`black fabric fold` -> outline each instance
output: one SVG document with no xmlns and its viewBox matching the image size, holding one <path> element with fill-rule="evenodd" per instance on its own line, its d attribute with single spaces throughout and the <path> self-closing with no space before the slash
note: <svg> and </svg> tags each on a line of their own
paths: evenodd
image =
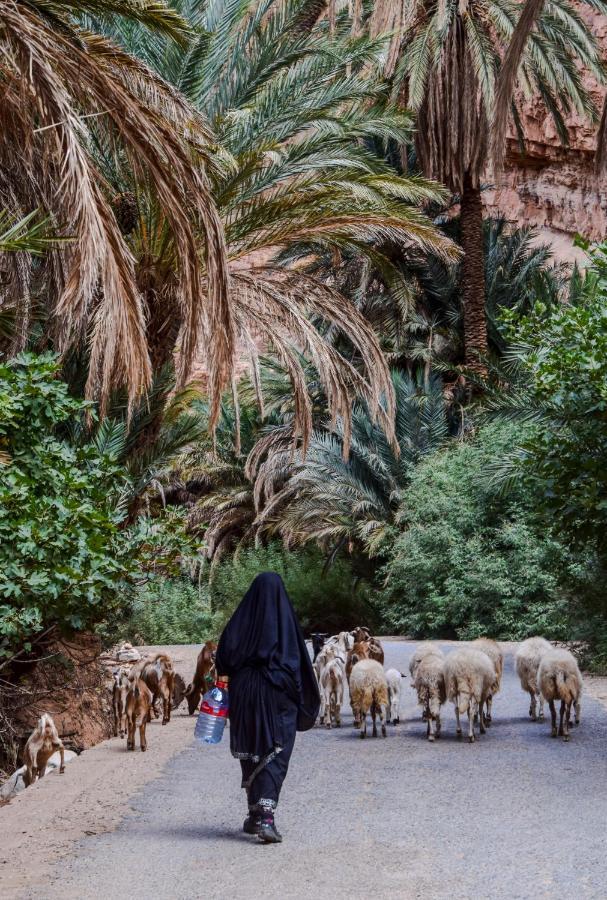
<svg viewBox="0 0 607 900">
<path fill-rule="evenodd" d="M 301 629 L 281 578 L 276 573 L 268 572 L 257 576 L 222 633 L 216 655 L 216 666 L 218 674 L 229 676 L 230 718 L 230 742 L 233 756 L 259 762 L 285 746 L 290 736 L 284 733 L 283 718 L 280 714 L 282 696 L 287 697 L 297 706 L 297 731 L 312 728 L 318 714 L 319 704 L 318 687 Z"/>
</svg>

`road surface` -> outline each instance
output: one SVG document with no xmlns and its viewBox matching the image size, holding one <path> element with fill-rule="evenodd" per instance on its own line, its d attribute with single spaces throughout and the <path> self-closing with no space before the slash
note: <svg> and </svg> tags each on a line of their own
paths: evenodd
<svg viewBox="0 0 607 900">
<path fill-rule="evenodd" d="M 219 746 L 202 748 L 191 742 L 169 760 L 161 776 L 145 786 L 131 802 L 132 811 L 112 833 L 88 837 L 52 870 L 51 878 L 19 896 L 41 900 L 96 900 L 107 895 L 149 900 L 316 898 L 388 898 L 434 900 L 469 898 L 607 898 L 607 712 L 597 701 L 584 697 L 582 723 L 568 744 L 550 737 L 549 722 L 532 724 L 527 717 L 528 700 L 518 687 L 511 654 L 507 655 L 502 692 L 494 703 L 494 725 L 474 746 L 456 737 L 452 707 L 444 707 L 442 738 L 429 745 L 408 677 L 403 682 L 400 726 L 389 726 L 388 737 L 361 741 L 352 727 L 348 705 L 341 730 L 315 729 L 299 736 L 277 816 L 284 844 L 265 846 L 240 831 L 245 812 L 244 792 L 239 789 L 239 764 L 231 758 L 227 739 Z M 386 667 L 395 666 L 406 674 L 414 643 L 386 642 Z M 159 726 L 151 726 L 150 750 L 163 737 Z M 128 767 L 130 757 L 125 754 L 119 763 Z"/>
</svg>

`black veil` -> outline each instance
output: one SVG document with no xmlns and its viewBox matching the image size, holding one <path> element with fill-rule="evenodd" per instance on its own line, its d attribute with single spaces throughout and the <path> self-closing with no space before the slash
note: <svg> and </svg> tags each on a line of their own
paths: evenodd
<svg viewBox="0 0 607 900">
<path fill-rule="evenodd" d="M 284 745 L 285 737 L 282 733 L 280 711 L 285 697 L 297 706 L 297 730 L 303 731 L 312 727 L 318 714 L 319 704 L 318 687 L 306 645 L 295 613 L 280 576 L 272 572 L 265 572 L 256 577 L 222 633 L 216 655 L 216 669 L 219 675 L 229 675 L 231 750 L 236 757 L 261 760 Z"/>
</svg>

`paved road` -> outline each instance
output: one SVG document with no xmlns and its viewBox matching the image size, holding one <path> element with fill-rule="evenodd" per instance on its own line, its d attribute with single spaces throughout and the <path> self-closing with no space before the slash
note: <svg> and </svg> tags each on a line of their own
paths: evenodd
<svg viewBox="0 0 607 900">
<path fill-rule="evenodd" d="M 407 678 L 403 683 L 400 727 L 390 727 L 387 739 L 359 741 L 348 714 L 341 730 L 315 730 L 299 736 L 277 819 L 285 839 L 281 846 L 263 846 L 239 832 L 245 810 L 238 765 L 229 755 L 228 741 L 217 747 L 188 746 L 171 760 L 162 776 L 149 784 L 135 800 L 132 814 L 112 833 L 86 839 L 75 854 L 60 863 L 50 884 L 25 896 L 39 900 L 91 900 L 107 896 L 162 900 L 290 898 L 419 898 L 433 900 L 468 898 L 607 898 L 607 712 L 596 702 L 586 697 L 580 725 L 569 744 L 550 738 L 548 723 L 532 724 L 527 719 L 528 703 L 517 684 L 511 656 L 507 657 L 503 691 L 494 704 L 494 725 L 475 746 L 456 738 L 453 710 L 445 709 L 443 738 L 430 746 Z M 386 643 L 386 664 L 406 672 L 413 643 Z"/>
</svg>

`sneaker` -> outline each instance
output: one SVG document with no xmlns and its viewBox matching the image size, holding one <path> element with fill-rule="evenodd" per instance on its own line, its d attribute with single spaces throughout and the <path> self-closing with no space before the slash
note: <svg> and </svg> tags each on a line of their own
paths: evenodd
<svg viewBox="0 0 607 900">
<path fill-rule="evenodd" d="M 255 813 L 250 813 L 244 821 L 242 829 L 244 833 L 252 835 L 257 835 L 260 833 L 261 825 L 261 817 Z"/>
<path fill-rule="evenodd" d="M 273 816 L 272 819 L 263 819 L 261 820 L 257 834 L 260 841 L 266 843 L 278 843 L 282 842 L 282 835 L 277 831 Z"/>
</svg>

